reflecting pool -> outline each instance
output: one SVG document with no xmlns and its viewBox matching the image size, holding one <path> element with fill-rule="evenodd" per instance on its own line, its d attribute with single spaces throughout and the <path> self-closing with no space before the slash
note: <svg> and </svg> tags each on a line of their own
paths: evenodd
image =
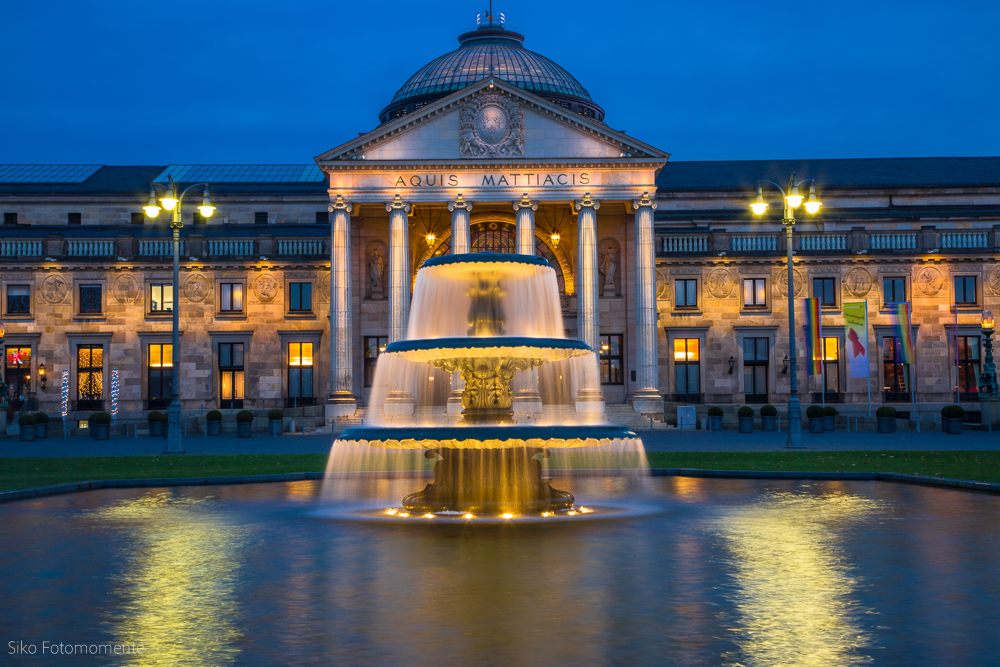
<svg viewBox="0 0 1000 667">
<path fill-rule="evenodd" d="M 143 644 L 144 655 L 103 658 L 108 662 L 150 665 L 562 665 L 987 665 L 1000 663 L 1000 497 L 888 483 L 591 477 L 559 480 L 563 487 L 598 506 L 624 505 L 640 509 L 626 518 L 494 523 L 425 520 L 378 522 L 333 520 L 321 509 L 320 482 L 99 491 L 0 505 L 0 635 L 6 664 L 74 664 L 73 659 L 40 656 L 41 642 Z M 39 646 L 35 656 L 10 656 L 11 641 Z"/>
</svg>

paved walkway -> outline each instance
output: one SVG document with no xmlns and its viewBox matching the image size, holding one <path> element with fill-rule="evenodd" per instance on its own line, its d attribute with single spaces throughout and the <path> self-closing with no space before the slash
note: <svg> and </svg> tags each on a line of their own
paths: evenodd
<svg viewBox="0 0 1000 667">
<path fill-rule="evenodd" d="M 808 450 L 907 450 L 930 451 L 965 450 L 1000 450 L 1000 432 L 967 431 L 960 435 L 947 435 L 937 431 L 919 433 L 902 430 L 892 434 L 838 431 L 819 434 L 802 433 L 802 441 Z M 163 438 L 117 436 L 105 441 L 98 441 L 86 436 L 66 439 L 55 436 L 33 442 L 21 442 L 15 437 L 0 439 L 0 458 L 15 457 L 71 457 L 149 455 L 163 454 L 166 442 Z M 741 434 L 735 431 L 670 431 L 640 434 L 647 451 L 672 451 L 739 452 L 772 451 L 784 449 L 787 437 L 786 433 L 756 431 L 752 434 Z M 275 436 L 256 434 L 248 439 L 239 439 L 234 434 L 218 436 L 187 436 L 184 440 L 185 453 L 222 455 L 241 454 L 328 454 L 332 441 L 331 435 L 287 435 Z"/>
</svg>

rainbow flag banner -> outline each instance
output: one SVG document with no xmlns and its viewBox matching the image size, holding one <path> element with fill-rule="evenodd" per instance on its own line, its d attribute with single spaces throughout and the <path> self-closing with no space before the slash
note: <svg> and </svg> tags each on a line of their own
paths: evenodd
<svg viewBox="0 0 1000 667">
<path fill-rule="evenodd" d="M 914 363 L 914 352 L 915 348 L 912 335 L 911 318 L 911 302 L 899 302 L 901 303 L 888 304 L 896 316 L 896 336 L 900 339 L 899 351 L 898 353 L 903 363 L 910 364 Z"/>
<path fill-rule="evenodd" d="M 805 321 L 806 346 L 808 365 L 808 375 L 822 375 L 822 356 L 821 333 L 820 302 L 819 298 L 804 298 L 806 315 Z"/>
<path fill-rule="evenodd" d="M 843 303 L 842 310 L 845 322 L 845 334 L 848 377 L 855 378 L 868 378 L 870 374 L 867 311 L 867 302 L 850 302 Z"/>
</svg>

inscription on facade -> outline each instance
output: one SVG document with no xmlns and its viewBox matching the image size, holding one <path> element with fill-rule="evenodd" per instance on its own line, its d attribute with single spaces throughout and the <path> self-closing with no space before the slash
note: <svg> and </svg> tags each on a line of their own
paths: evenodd
<svg viewBox="0 0 1000 667">
<path fill-rule="evenodd" d="M 511 172 L 468 175 L 450 174 L 407 174 L 397 176 L 394 186 L 402 188 L 463 187 L 560 187 L 584 185 L 591 185 L 591 174 L 587 172 Z"/>
</svg>

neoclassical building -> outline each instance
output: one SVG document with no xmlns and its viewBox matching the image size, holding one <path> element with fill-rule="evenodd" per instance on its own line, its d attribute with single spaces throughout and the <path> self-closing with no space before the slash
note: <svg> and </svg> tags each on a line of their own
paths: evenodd
<svg viewBox="0 0 1000 667">
<path fill-rule="evenodd" d="M 58 415 L 63 370 L 69 379 L 70 420 L 110 407 L 112 373 L 117 370 L 119 415 L 137 417 L 170 401 L 172 308 L 179 308 L 181 324 L 181 402 L 188 419 L 213 409 L 285 407 L 312 427 L 364 414 L 375 363 L 386 343 L 405 337 L 414 276 L 424 259 L 448 253 L 485 251 L 542 255 L 556 268 L 567 335 L 584 341 L 599 353 L 603 394 L 609 409 L 674 420 L 677 405 L 783 404 L 789 397 L 786 248 L 777 190 L 769 213 L 757 219 L 749 210 L 759 181 L 787 182 L 790 175 L 813 179 L 824 206 L 817 215 L 800 215 L 793 239 L 795 296 L 822 298 L 823 376 L 807 376 L 799 342 L 799 388 L 804 401 L 837 402 L 842 412 L 868 413 L 868 398 L 909 411 L 911 384 L 918 410 L 961 399 L 976 419 L 976 386 L 983 346 L 979 323 L 983 309 L 1000 310 L 1000 271 L 993 258 L 1000 241 L 1000 158 L 960 158 L 685 162 L 607 125 L 602 109 L 575 77 L 552 61 L 523 47 L 523 36 L 484 16 L 478 28 L 459 37 L 459 48 L 421 67 L 392 97 L 372 130 L 299 165 L 0 165 L 0 306 L 6 329 L 5 377 L 15 401 Z M 170 230 L 164 215 L 152 220 L 142 213 L 152 184 L 172 179 L 182 187 L 207 181 L 217 213 L 202 219 L 193 201 L 184 203 L 180 285 L 172 285 Z M 842 305 L 860 300 L 868 304 L 871 378 L 847 378 Z M 900 362 L 889 302 L 911 301 L 916 350 L 914 367 Z"/>
</svg>

